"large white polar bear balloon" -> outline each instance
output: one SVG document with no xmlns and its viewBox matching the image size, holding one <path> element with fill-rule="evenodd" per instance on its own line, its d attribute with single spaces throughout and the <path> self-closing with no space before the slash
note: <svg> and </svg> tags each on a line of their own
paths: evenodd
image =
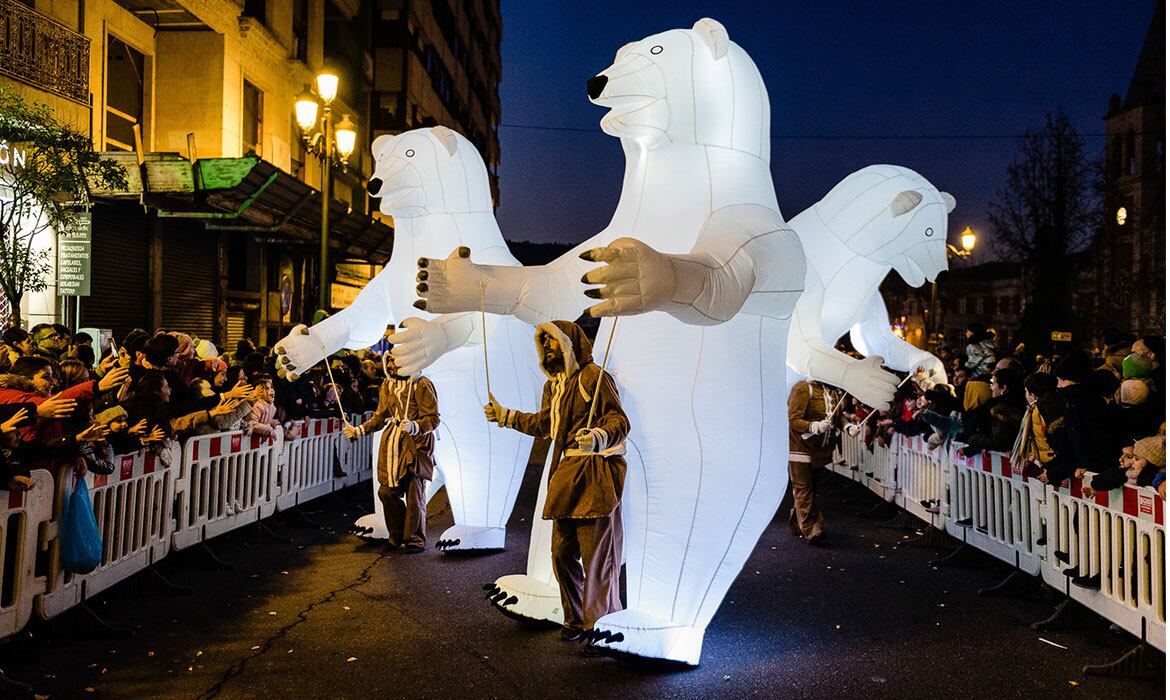
<svg viewBox="0 0 1170 700">
<path fill-rule="evenodd" d="M 501 431 L 484 421 L 482 407 L 487 399 L 479 312 L 439 315 L 414 310 L 416 261 L 421 256 L 446 254 L 455 246 L 473 247 L 478 261 L 498 265 L 519 265 L 508 250 L 494 218 L 486 169 L 478 152 L 466 138 L 446 128 L 436 127 L 376 138 L 371 148 L 377 164 L 369 185 L 371 195 L 381 199 L 380 210 L 394 218 L 395 236 L 390 264 L 367 285 L 350 307 L 308 329 L 300 325 L 276 346 L 284 370 L 295 375 L 339 349 L 369 347 L 381 338 L 389 322 L 406 327 L 390 337 L 396 362 L 403 373 L 412 374 L 425 368 L 438 393 L 441 419 L 435 457 L 445 479 L 455 525 L 442 534 L 437 546 L 446 550 L 495 549 L 504 547 L 506 521 L 514 505 L 533 440 L 514 431 Z M 542 381 L 529 327 L 512 318 L 488 317 L 487 335 L 493 391 L 500 400 L 535 410 Z"/>
<path fill-rule="evenodd" d="M 945 368 L 938 358 L 905 342 L 892 332 L 886 308 L 878 288 L 892 267 L 910 286 L 919 286 L 947 268 L 947 217 L 956 204 L 952 195 L 938 190 L 919 174 L 907 168 L 890 165 L 872 165 L 848 175 L 821 200 L 789 221 L 800 237 L 807 259 L 805 290 L 796 308 L 789 337 L 787 362 L 796 375 L 816 378 L 840 386 L 850 367 L 867 362 L 875 369 L 883 364 L 901 371 L 924 370 L 932 382 L 947 382 Z M 884 379 L 875 373 L 870 384 L 850 389 L 867 404 L 884 407 L 892 396 L 895 380 L 891 374 Z M 848 331 L 854 346 L 869 359 L 855 360 L 834 349 L 835 342 Z"/>
<path fill-rule="evenodd" d="M 784 360 L 789 319 L 804 284 L 804 257 L 797 236 L 784 222 L 777 205 L 769 169 L 769 103 L 757 67 L 718 22 L 705 18 L 688 30 L 667 31 L 621 47 L 612 66 L 588 81 L 590 100 L 611 109 L 601 122 L 604 131 L 621 139 L 627 160 L 621 196 L 609 227 L 567 255 L 543 267 L 514 269 L 477 265 L 455 253 L 445 260 L 425 260 L 428 279 L 423 295 L 430 309 L 449 311 L 476 308 L 483 281 L 490 310 L 536 323 L 555 318 L 575 318 L 587 304 L 582 296 L 589 284 L 605 284 L 591 296 L 604 298 L 593 313 L 640 314 L 617 325 L 610 362 L 632 425 L 626 457 L 630 466 L 623 499 L 628 609 L 601 617 L 596 630 L 599 645 L 633 655 L 697 664 L 707 625 L 779 504 L 787 482 L 787 401 Z M 540 583 L 534 576 L 501 578 L 497 603 L 521 597 Z M 577 258 L 577 253 L 609 245 L 591 257 L 611 264 L 599 270 Z M 865 365 L 845 377 L 854 383 L 869 382 Z M 608 319 L 601 324 L 598 343 L 606 339 L 614 323 Z"/>
</svg>

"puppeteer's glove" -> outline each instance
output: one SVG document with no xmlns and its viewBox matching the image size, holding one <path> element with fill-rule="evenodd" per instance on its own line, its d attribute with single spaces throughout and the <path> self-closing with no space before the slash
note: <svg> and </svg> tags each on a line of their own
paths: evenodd
<svg viewBox="0 0 1170 700">
<path fill-rule="evenodd" d="M 402 420 L 400 423 L 400 427 L 403 432 L 409 435 L 414 436 L 419 434 L 419 426 L 417 422 L 410 420 Z"/>
<path fill-rule="evenodd" d="M 484 413 L 487 420 L 501 425 L 506 415 L 506 411 L 493 395 L 489 393 L 489 403 L 484 405 Z"/>
<path fill-rule="evenodd" d="M 576 433 L 575 438 L 579 449 L 586 452 L 599 453 L 607 449 L 608 437 L 604 430 L 597 428 L 582 428 Z"/>
<path fill-rule="evenodd" d="M 860 424 L 852 423 L 846 425 L 844 429 L 845 433 L 851 437 L 855 437 L 860 434 L 861 430 Z"/>
<path fill-rule="evenodd" d="M 821 420 L 810 423 L 809 428 L 809 432 L 818 435 L 828 433 L 831 429 L 831 423 L 826 420 Z"/>
</svg>

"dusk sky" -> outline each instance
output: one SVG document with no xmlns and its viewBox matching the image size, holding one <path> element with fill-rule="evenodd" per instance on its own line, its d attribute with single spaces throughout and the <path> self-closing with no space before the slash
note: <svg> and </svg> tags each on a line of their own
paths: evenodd
<svg viewBox="0 0 1170 700">
<path fill-rule="evenodd" d="M 959 200 L 950 220 L 951 241 L 967 224 L 986 235 L 988 202 L 996 199 L 1021 134 L 1042 127 L 1046 112 L 1064 107 L 1095 158 L 1103 152 L 1104 117 L 1111 92 L 1125 93 L 1157 0 L 987 2 L 847 2 L 823 0 L 739 2 L 549 2 L 545 0 L 502 0 L 504 27 L 499 221 L 507 238 L 514 240 L 577 242 L 606 227 L 618 198 L 624 161 L 618 140 L 601 132 L 598 123 L 605 110 L 587 102 L 585 80 L 608 66 L 620 45 L 670 28 L 689 27 L 702 16 L 717 19 L 757 63 L 770 94 L 773 139 L 771 165 L 781 211 L 788 220 L 813 203 L 848 173 L 871 163 L 891 163 L 913 168 Z"/>
</svg>

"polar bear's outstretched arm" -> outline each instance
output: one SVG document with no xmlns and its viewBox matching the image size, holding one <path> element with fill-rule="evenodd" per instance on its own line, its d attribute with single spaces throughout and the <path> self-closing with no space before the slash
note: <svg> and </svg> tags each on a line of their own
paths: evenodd
<svg viewBox="0 0 1170 700">
<path fill-rule="evenodd" d="M 736 205 L 717 210 L 706 220 L 690 253 L 664 254 L 633 238 L 621 238 L 606 247 L 586 251 L 584 258 L 609 264 L 589 272 L 582 281 L 605 286 L 585 292 L 587 296 L 605 300 L 589 309 L 593 316 L 631 315 L 662 310 L 691 325 L 712 325 L 728 321 L 739 312 L 784 319 L 789 318 L 791 305 L 778 300 L 795 298 L 803 285 L 804 260 L 797 237 L 774 210 L 756 205 Z"/>
<path fill-rule="evenodd" d="M 850 331 L 851 341 L 856 349 L 866 355 L 878 354 L 885 358 L 886 365 L 900 371 L 913 372 L 922 369 L 933 383 L 948 383 L 945 367 L 937 357 L 926 351 L 915 347 L 893 333 L 890 326 L 888 312 L 880 292 L 876 292 L 867 300 L 864 316 Z"/>
<path fill-rule="evenodd" d="M 578 259 L 574 250 L 545 265 L 524 267 L 475 263 L 471 259 L 472 251 L 462 246 L 445 259 L 423 258 L 419 259 L 418 292 L 421 299 L 416 305 L 428 311 L 442 313 L 479 311 L 482 305 L 486 313 L 513 316 L 534 325 L 557 319 L 575 319 L 583 312 L 588 303 L 580 277 L 589 267 L 588 263 Z"/>
<path fill-rule="evenodd" d="M 883 357 L 869 357 L 865 360 L 857 360 L 837 350 L 824 336 L 821 325 L 822 308 L 825 302 L 823 283 L 815 270 L 810 270 L 805 290 L 797 304 L 789 330 L 786 361 L 793 370 L 802 375 L 840 388 L 852 394 L 868 406 L 886 409 L 893 396 L 897 383 L 896 376 L 881 369 Z"/>
<path fill-rule="evenodd" d="M 274 349 L 279 356 L 279 368 L 282 373 L 294 376 L 302 373 L 328 356 L 344 348 L 353 349 L 372 346 L 380 340 L 387 326 L 394 319 L 391 304 L 391 278 L 388 266 L 370 281 L 359 294 L 351 306 L 309 328 L 302 325 L 295 326 L 286 337 L 277 343 Z"/>
</svg>

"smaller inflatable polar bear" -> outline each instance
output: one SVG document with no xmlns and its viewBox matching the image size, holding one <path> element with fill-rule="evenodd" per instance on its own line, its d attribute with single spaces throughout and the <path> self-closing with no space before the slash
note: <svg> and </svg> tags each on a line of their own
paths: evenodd
<svg viewBox="0 0 1170 700">
<path fill-rule="evenodd" d="M 800 237 L 807 261 L 804 293 L 798 302 L 790 328 L 787 359 L 790 370 L 790 387 L 798 378 L 813 377 L 839 386 L 846 369 L 854 363 L 869 362 L 875 369 L 882 364 L 901 371 L 923 370 L 934 384 L 948 381 L 940 359 L 907 343 L 892 332 L 879 286 L 892 267 L 910 286 L 917 287 L 947 269 L 947 218 L 956 201 L 913 170 L 893 165 L 872 165 L 850 174 L 818 202 L 789 221 Z M 856 397 L 870 405 L 883 405 L 890 400 L 895 379 L 890 374 L 887 379 L 854 389 Z M 855 348 L 870 359 L 855 360 L 834 349 L 835 341 L 848 331 Z"/>
<path fill-rule="evenodd" d="M 514 431 L 500 431 L 483 420 L 482 405 L 487 402 L 483 349 L 479 347 L 484 333 L 478 312 L 436 315 L 414 310 L 416 261 L 421 256 L 446 254 L 454 247 L 471 246 L 482 263 L 506 266 L 519 266 L 508 250 L 494 218 L 486 169 L 478 152 L 466 138 L 442 126 L 376 138 L 371 148 L 377 163 L 368 187 L 372 196 L 380 198 L 380 210 L 394 218 L 395 238 L 390 264 L 367 284 L 352 305 L 308 329 L 300 325 L 276 345 L 282 371 L 292 378 L 341 348 L 366 348 L 380 341 L 388 324 L 397 322 L 402 328 L 388 339 L 395 344 L 393 354 L 400 373 L 413 375 L 425 368 L 437 391 L 441 416 L 435 459 L 445 479 L 455 525 L 439 539 L 439 547 L 450 550 L 497 549 L 504 547 L 505 529 L 529 457 L 532 439 Z M 529 326 L 512 318 L 486 317 L 493 393 L 501 400 L 535 411 L 542 383 Z M 354 525 L 360 529 L 372 527 L 368 515 Z"/>
</svg>

